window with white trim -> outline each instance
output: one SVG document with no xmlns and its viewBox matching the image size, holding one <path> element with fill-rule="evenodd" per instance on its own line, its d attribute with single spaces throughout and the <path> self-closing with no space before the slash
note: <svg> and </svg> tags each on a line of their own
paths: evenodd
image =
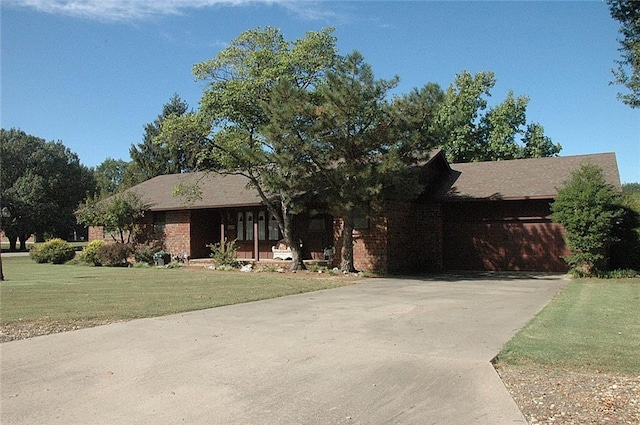
<svg viewBox="0 0 640 425">
<path fill-rule="evenodd" d="M 237 239 L 240 240 L 245 240 L 244 235 L 244 227 L 245 229 L 244 222 L 245 224 L 244 217 L 244 212 L 239 212 L 237 216 Z"/>
<path fill-rule="evenodd" d="M 270 215 L 270 217 L 268 225 L 269 240 L 278 240 L 280 239 L 280 235 L 278 223 L 276 217 L 272 215 Z"/>
<path fill-rule="evenodd" d="M 246 231 L 246 236 L 245 240 L 247 240 L 252 241 L 254 237 L 254 229 L 253 212 L 246 212 L 245 215 L 245 220 L 246 228 L 245 233 Z"/>
<path fill-rule="evenodd" d="M 258 216 L 258 236 L 259 240 L 265 240 L 266 234 L 266 222 L 265 211 L 259 211 Z"/>
</svg>

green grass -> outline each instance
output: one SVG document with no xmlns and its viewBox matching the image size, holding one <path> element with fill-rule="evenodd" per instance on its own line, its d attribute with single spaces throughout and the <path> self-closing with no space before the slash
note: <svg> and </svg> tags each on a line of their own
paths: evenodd
<svg viewBox="0 0 640 425">
<path fill-rule="evenodd" d="M 2 257 L 6 280 L 0 284 L 0 324 L 5 325 L 17 322 L 59 322 L 85 320 L 122 320 L 163 315 L 271 298 L 341 286 L 350 283 L 342 279 L 319 278 L 315 275 L 225 272 L 214 271 L 201 268 L 116 268 L 63 265 L 37 264 L 28 257 Z"/>
<path fill-rule="evenodd" d="M 560 293 L 505 346 L 498 357 L 498 362 L 515 365 L 528 364 L 539 364 L 553 367 L 594 372 L 631 374 L 636 375 L 640 373 L 640 278 L 615 280 L 581 280 L 573 281 Z"/>
</svg>

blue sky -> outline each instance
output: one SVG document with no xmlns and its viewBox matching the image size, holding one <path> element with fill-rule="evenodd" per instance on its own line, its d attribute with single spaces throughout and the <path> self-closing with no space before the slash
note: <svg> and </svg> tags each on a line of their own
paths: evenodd
<svg viewBox="0 0 640 425">
<path fill-rule="evenodd" d="M 205 84 L 195 81 L 191 72 L 192 65 L 213 57 L 244 30 L 272 25 L 281 29 L 287 40 L 295 40 L 308 31 L 334 26 L 340 52 L 361 51 L 379 79 L 400 75 L 399 94 L 435 81 L 445 89 L 460 71 L 493 71 L 498 79 L 489 102 L 501 102 L 509 90 L 530 97 L 527 120 L 544 125 L 547 135 L 563 146 L 561 156 L 615 151 L 623 183 L 640 182 L 640 110 L 631 109 L 615 99 L 620 87 L 608 85 L 618 52 L 618 23 L 611 19 L 604 1 L 508 2 L 348 1 L 144 0 L 3 0 L 1 8 L 1 126 L 6 129 L 15 127 L 48 140 L 60 140 L 80 157 L 82 164 L 95 167 L 108 157 L 130 160 L 129 146 L 142 142 L 145 124 L 154 120 L 174 92 L 196 109 Z"/>
</svg>

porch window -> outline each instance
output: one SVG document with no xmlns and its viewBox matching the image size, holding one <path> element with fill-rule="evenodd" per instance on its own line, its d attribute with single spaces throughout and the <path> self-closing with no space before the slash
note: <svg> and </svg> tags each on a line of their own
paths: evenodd
<svg viewBox="0 0 640 425">
<path fill-rule="evenodd" d="M 237 239 L 240 241 L 252 241 L 254 238 L 254 221 L 256 218 L 253 211 L 237 212 Z M 265 217 L 263 211 L 258 213 L 257 217 L 258 223 L 258 237 L 260 240 L 264 240 L 265 229 L 264 225 Z"/>
<path fill-rule="evenodd" d="M 246 212 L 245 214 L 246 222 L 245 220 L 246 226 L 246 236 L 245 240 L 247 240 L 252 241 L 254 237 L 254 230 L 253 213 L 251 212 Z"/>
<path fill-rule="evenodd" d="M 239 212 L 237 216 L 237 239 L 240 240 L 245 240 L 244 235 L 244 212 Z"/>
<path fill-rule="evenodd" d="M 258 216 L 258 236 L 259 240 L 265 240 L 266 234 L 266 224 L 265 211 L 259 211 Z"/>
<path fill-rule="evenodd" d="M 269 236 L 269 240 L 273 240 L 272 241 L 281 239 L 280 238 L 280 234 L 277 220 L 274 215 L 270 215 L 269 223 L 268 224 Z"/>
</svg>

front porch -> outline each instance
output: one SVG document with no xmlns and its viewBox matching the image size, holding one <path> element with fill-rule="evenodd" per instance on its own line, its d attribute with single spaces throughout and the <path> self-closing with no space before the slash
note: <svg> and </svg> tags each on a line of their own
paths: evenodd
<svg viewBox="0 0 640 425">
<path fill-rule="evenodd" d="M 269 214 L 264 206 L 258 207 L 232 208 L 215 208 L 176 212 L 170 211 L 156 216 L 160 221 L 160 226 L 157 226 L 154 218 L 154 227 L 160 227 L 163 231 L 167 250 L 171 252 L 186 252 L 193 261 L 199 260 L 208 261 L 211 253 L 211 246 L 229 241 L 233 241 L 237 249 L 237 260 L 243 262 L 283 261 L 284 264 L 288 264 L 286 253 L 289 247 L 282 246 L 282 236 L 275 218 Z M 300 237 L 303 259 L 311 261 L 325 261 L 328 247 L 333 246 L 333 217 L 325 213 L 317 212 L 311 214 L 300 214 L 295 217 L 294 224 Z"/>
</svg>

